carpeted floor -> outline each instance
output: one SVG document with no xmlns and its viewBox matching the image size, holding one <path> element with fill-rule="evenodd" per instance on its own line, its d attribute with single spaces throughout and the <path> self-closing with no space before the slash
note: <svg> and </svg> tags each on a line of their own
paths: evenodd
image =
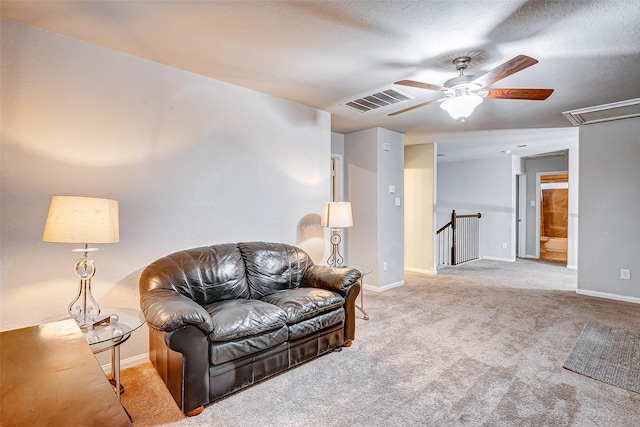
<svg viewBox="0 0 640 427">
<path fill-rule="evenodd" d="M 327 355 L 210 405 L 197 417 L 183 419 L 148 364 L 123 371 L 123 382 L 127 388 L 123 400 L 136 426 L 165 424 L 172 427 L 195 426 L 564 426 L 637 426 L 640 419 L 640 394 L 585 377 L 562 367 L 585 325 L 594 321 L 640 330 L 640 305 L 582 296 L 575 293 L 576 273 L 561 266 L 526 260 L 508 263 L 483 260 L 447 270 L 435 276 L 406 273 L 404 287 L 381 293 L 365 292 L 365 306 L 371 320 L 358 319 L 356 339 L 351 347 Z"/>
</svg>

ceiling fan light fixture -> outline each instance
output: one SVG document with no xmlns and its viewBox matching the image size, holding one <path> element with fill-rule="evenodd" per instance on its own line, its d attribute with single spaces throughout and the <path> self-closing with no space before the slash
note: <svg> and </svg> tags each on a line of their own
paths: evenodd
<svg viewBox="0 0 640 427">
<path fill-rule="evenodd" d="M 448 99 L 441 103 L 440 107 L 451 115 L 452 118 L 462 122 L 472 114 L 475 109 L 484 99 L 478 95 L 466 92 L 462 92 Z"/>
</svg>

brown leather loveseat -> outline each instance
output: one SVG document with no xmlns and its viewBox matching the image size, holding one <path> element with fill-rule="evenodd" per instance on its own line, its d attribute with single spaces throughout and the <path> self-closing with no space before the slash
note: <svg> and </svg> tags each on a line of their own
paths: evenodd
<svg viewBox="0 0 640 427">
<path fill-rule="evenodd" d="M 355 301 L 360 289 L 360 274 L 358 270 L 315 265 L 306 253 L 297 247 L 277 243 L 252 242 L 232 244 L 222 244 L 180 251 L 156 260 L 143 270 L 140 280 L 140 304 L 150 331 L 150 359 L 183 413 L 193 415 L 200 413 L 205 405 L 308 360 L 350 343 L 355 334 Z"/>
</svg>

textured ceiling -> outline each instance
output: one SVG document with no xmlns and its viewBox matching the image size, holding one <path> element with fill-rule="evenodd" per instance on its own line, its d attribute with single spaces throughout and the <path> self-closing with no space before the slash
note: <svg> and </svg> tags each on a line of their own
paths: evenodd
<svg viewBox="0 0 640 427">
<path fill-rule="evenodd" d="M 445 132 L 507 129 L 571 127 L 563 111 L 640 97 L 640 2 L 635 0 L 543 1 L 217 1 L 1 1 L 2 17 L 276 96 L 331 112 L 333 131 L 343 133 L 379 126 L 401 132 Z M 493 84 L 491 88 L 552 88 L 556 91 L 545 101 L 497 100 L 487 98 L 464 124 L 455 121 L 435 103 L 391 118 L 387 113 L 438 97 L 439 92 L 403 87 L 396 87 L 416 99 L 363 114 L 341 105 L 345 101 L 388 88 L 397 80 L 412 79 L 440 85 L 457 74 L 447 63 L 447 57 L 464 52 L 481 52 L 479 62 L 466 73 L 480 75 L 521 53 L 536 58 L 539 63 Z"/>
</svg>

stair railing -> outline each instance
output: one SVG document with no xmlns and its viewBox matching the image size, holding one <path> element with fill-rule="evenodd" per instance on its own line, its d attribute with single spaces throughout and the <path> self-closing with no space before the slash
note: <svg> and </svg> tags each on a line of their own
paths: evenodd
<svg viewBox="0 0 640 427">
<path fill-rule="evenodd" d="M 474 260 L 479 258 L 479 220 L 481 217 L 481 213 L 466 215 L 457 215 L 454 209 L 451 215 L 451 220 L 437 231 L 436 235 L 437 241 L 437 257 L 438 266 L 449 265 L 453 266 Z"/>
</svg>

